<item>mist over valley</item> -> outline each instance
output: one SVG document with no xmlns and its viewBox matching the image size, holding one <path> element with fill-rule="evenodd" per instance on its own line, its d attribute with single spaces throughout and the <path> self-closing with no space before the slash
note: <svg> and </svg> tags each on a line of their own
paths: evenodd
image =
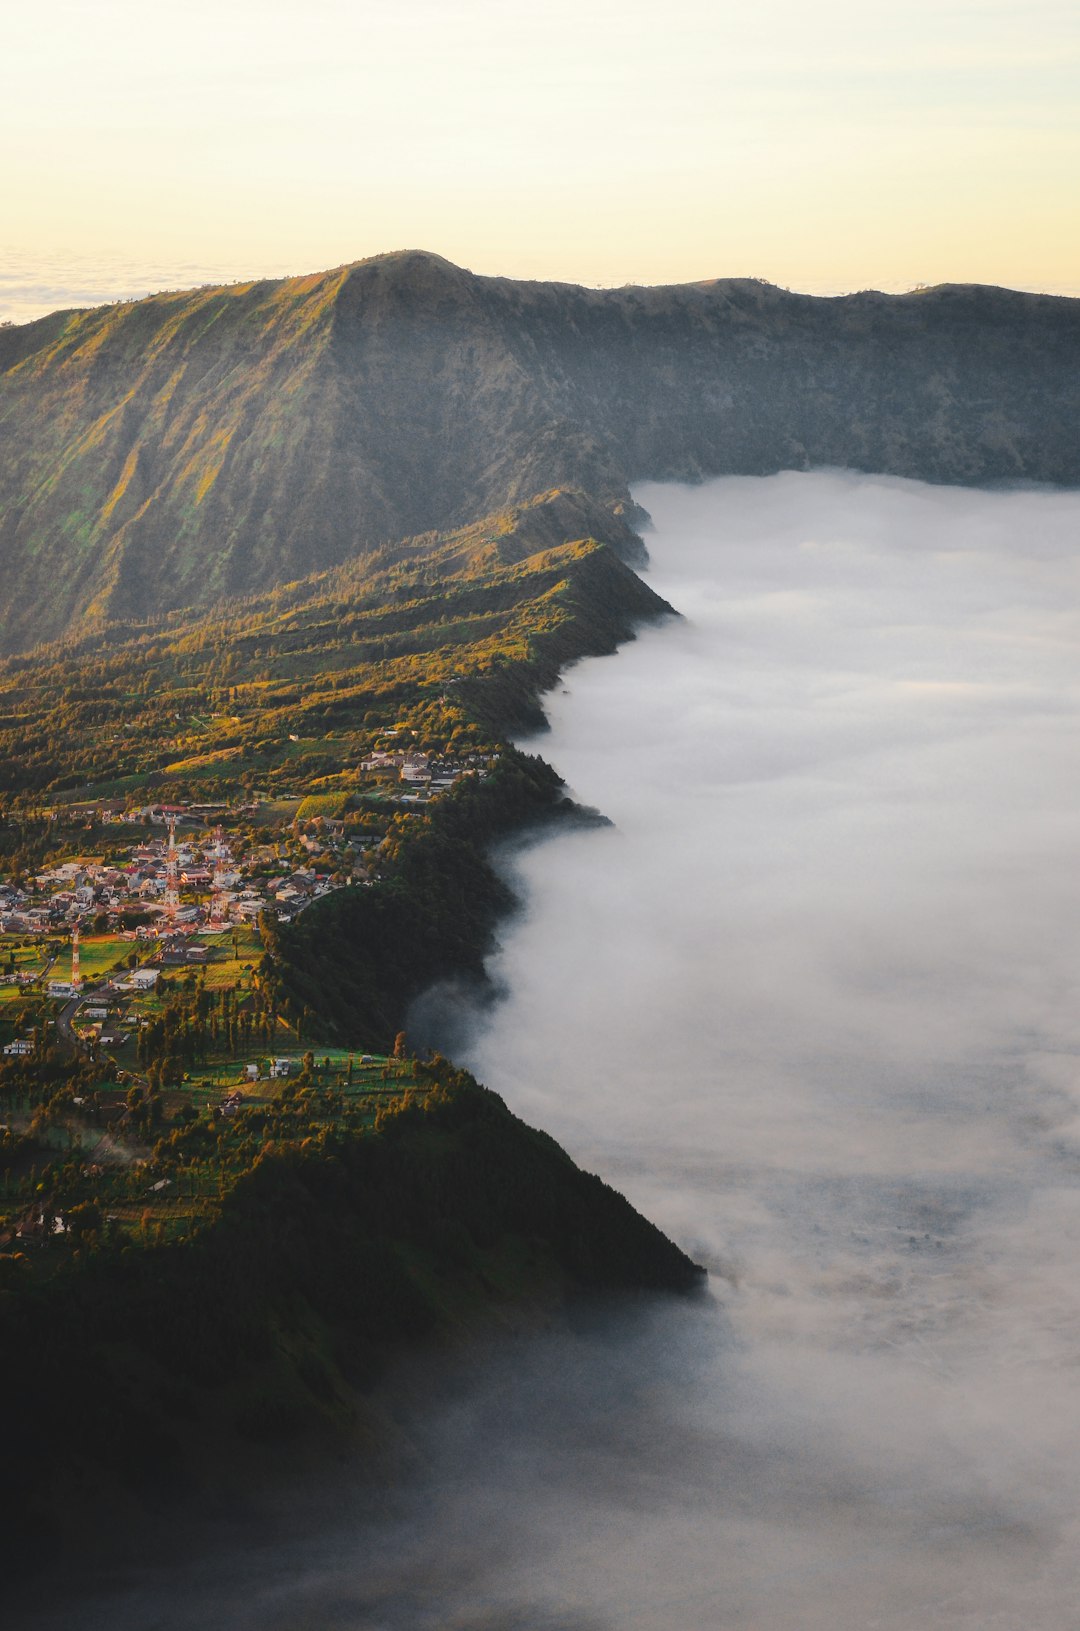
<svg viewBox="0 0 1080 1631">
<path fill-rule="evenodd" d="M 523 1113 L 551 1129 L 710 1267 L 719 1317 L 673 1316 L 668 1336 L 694 1354 L 685 1383 L 659 1389 L 673 1432 L 700 1433 L 691 1487 L 676 1518 L 626 1516 L 614 1586 L 596 1589 L 598 1623 L 663 1628 L 695 1623 L 768 1626 L 1066 1625 L 1075 1591 L 1078 1300 L 1078 888 L 1074 864 L 1078 716 L 1076 495 L 1045 492 L 981 493 L 825 472 L 634 491 L 655 520 L 648 580 L 685 618 L 645 632 L 615 658 L 579 664 L 547 702 L 552 734 L 537 741 L 580 797 L 612 816 L 612 829 L 563 836 L 510 862 L 528 905 L 492 968 L 505 998 L 477 1028 L 463 1056 Z M 629 1453 L 624 1478 L 645 1487 L 660 1464 Z"/>
<path fill-rule="evenodd" d="M 612 825 L 572 829 L 503 850 L 500 864 L 523 902 L 489 965 L 499 1000 L 473 1004 L 460 987 L 435 988 L 413 1011 L 415 1034 L 442 1046 L 627 1196 L 711 1272 L 704 1302 L 660 1302 L 494 1349 L 450 1399 L 433 1398 L 416 1467 L 377 1518 L 332 1504 L 319 1535 L 261 1550 L 256 1535 L 230 1553 L 84 1603 L 80 1625 L 181 1630 L 214 1616 L 241 1631 L 321 1626 L 678 1631 L 689 1624 L 808 1631 L 844 1626 L 1064 1629 L 1075 1608 L 1080 1316 L 1074 1265 L 1080 1230 L 1080 898 L 1074 855 L 1079 695 L 1077 496 L 1049 491 L 975 492 L 836 471 L 634 489 L 654 519 L 648 584 L 679 611 L 609 657 L 584 659 L 544 700 L 552 729 L 530 741 Z"/>
</svg>

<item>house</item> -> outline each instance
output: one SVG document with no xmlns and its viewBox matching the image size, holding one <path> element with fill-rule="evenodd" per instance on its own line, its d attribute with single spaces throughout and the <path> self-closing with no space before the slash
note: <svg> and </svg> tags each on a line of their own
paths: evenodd
<svg viewBox="0 0 1080 1631">
<path fill-rule="evenodd" d="M 285 1078 L 289 1077 L 294 1067 L 295 1060 L 289 1058 L 275 1058 L 272 1063 L 271 1074 L 273 1078 Z"/>
<path fill-rule="evenodd" d="M 131 976 L 130 983 L 136 990 L 148 990 L 153 988 L 157 983 L 161 971 L 156 968 L 143 968 L 135 969 Z"/>
<path fill-rule="evenodd" d="M 170 816 L 174 818 L 179 818 L 187 813 L 187 806 L 178 804 L 149 805 L 146 812 L 153 824 L 164 825 Z"/>
<path fill-rule="evenodd" d="M 33 1043 L 25 1039 L 18 1039 L 4 1046 L 3 1050 L 4 1056 L 27 1057 L 33 1052 Z"/>
<path fill-rule="evenodd" d="M 415 784 L 427 781 L 429 776 L 429 763 L 427 755 L 412 755 L 405 759 L 400 769 L 400 778 L 403 782 Z"/>
<path fill-rule="evenodd" d="M 51 997 L 69 998 L 79 994 L 79 987 L 75 986 L 70 980 L 50 980 L 47 984 L 47 994 Z"/>
<path fill-rule="evenodd" d="M 162 945 L 159 956 L 162 963 L 169 966 L 203 964 L 208 961 L 208 952 L 206 947 L 187 943 L 182 940 L 171 940 Z"/>
</svg>

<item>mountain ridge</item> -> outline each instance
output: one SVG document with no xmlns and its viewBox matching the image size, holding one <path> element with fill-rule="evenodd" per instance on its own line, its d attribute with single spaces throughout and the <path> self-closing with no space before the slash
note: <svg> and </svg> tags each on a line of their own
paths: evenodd
<svg viewBox="0 0 1080 1631">
<path fill-rule="evenodd" d="M 607 290 L 475 275 L 425 251 L 401 251 L 301 277 L 163 293 L 132 302 L 51 316 L 0 331 L 0 551 L 10 591 L 0 648 L 12 652 L 67 633 L 164 609 L 201 607 L 366 556 L 397 539 L 450 529 L 555 488 L 583 490 L 621 521 L 633 515 L 630 483 L 837 465 L 946 482 L 1080 482 L 1080 300 L 953 284 L 899 295 L 804 296 L 744 278 Z"/>
</svg>

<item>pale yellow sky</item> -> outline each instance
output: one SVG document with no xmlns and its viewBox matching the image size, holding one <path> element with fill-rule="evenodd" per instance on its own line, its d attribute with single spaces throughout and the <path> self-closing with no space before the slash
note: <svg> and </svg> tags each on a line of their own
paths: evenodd
<svg viewBox="0 0 1080 1631">
<path fill-rule="evenodd" d="M 901 7 L 851 0 L 712 0 L 535 0 L 401 0 L 392 5 L 369 0 L 186 0 L 182 7 L 129 0 L 0 0 L 0 135 L 2 139 L 0 300 L 26 314 L 68 296 L 90 299 L 206 277 L 317 269 L 400 246 L 428 247 L 478 271 L 616 284 L 750 274 L 815 293 L 967 279 L 1080 293 L 1080 7 L 1072 0 L 911 0 Z"/>
</svg>

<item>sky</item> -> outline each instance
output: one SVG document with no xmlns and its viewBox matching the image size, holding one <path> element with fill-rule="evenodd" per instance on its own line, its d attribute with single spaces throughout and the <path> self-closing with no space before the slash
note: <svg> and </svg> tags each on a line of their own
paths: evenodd
<svg viewBox="0 0 1080 1631">
<path fill-rule="evenodd" d="M 81 302 L 218 278 L 315 270 L 401 247 L 429 248 L 479 272 L 615 285 L 748 275 L 815 293 L 969 280 L 1080 294 L 1080 7 L 1062 0 L 911 0 L 901 8 L 864 0 L 664 0 L 457 0 L 307 0 L 187 0 L 182 8 L 144 0 L 0 0 L 0 137 L 6 157 L 1 182 L 0 304 L 28 315 L 66 295 Z"/>
</svg>

